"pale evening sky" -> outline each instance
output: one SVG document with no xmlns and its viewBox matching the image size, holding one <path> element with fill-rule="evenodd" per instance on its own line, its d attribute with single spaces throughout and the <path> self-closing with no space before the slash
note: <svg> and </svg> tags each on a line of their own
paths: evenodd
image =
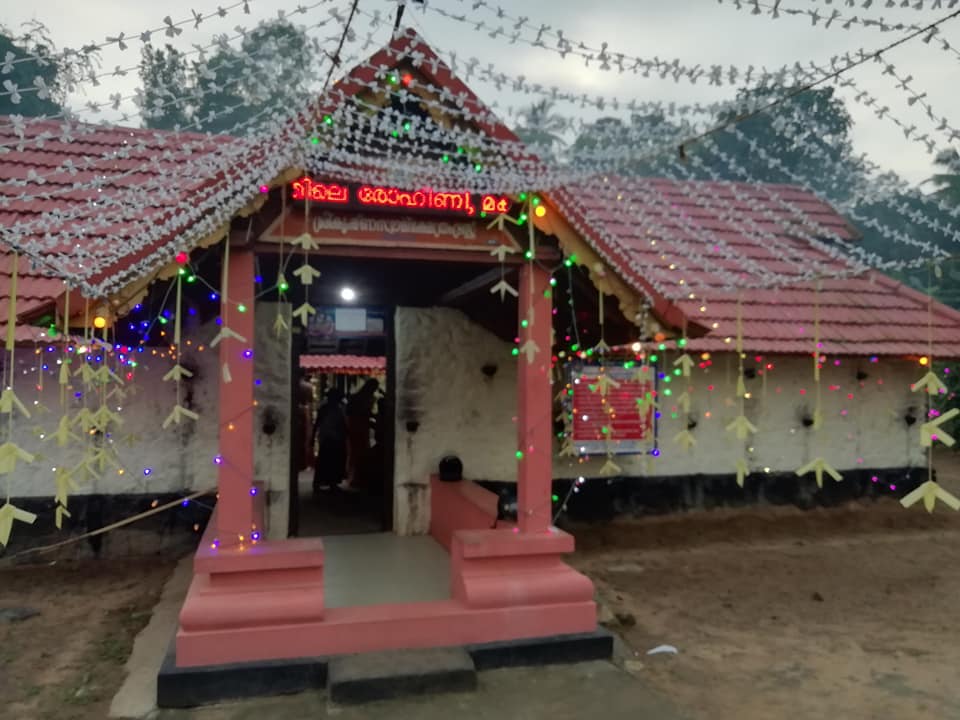
<svg viewBox="0 0 960 720">
<path fill-rule="evenodd" d="M 589 3 L 566 0 L 527 0 L 521 3 L 501 3 L 506 12 L 563 30 L 565 36 L 595 47 L 606 41 L 611 51 L 642 57 L 679 58 L 686 64 L 774 67 L 810 60 L 823 64 L 832 56 L 859 49 L 876 50 L 907 33 L 854 25 L 851 29 L 812 27 L 809 18 L 783 16 L 777 20 L 734 8 L 731 0 L 719 4 L 714 0 L 599 0 Z M 733 87 L 709 87 L 703 79 L 696 84 L 655 79 L 585 67 L 582 58 L 566 57 L 527 45 L 513 45 L 414 5 L 408 8 L 403 24 L 414 26 L 438 52 L 454 50 L 460 58 L 475 57 L 506 72 L 569 91 L 644 101 L 706 102 L 731 98 Z M 0 21 L 11 29 L 32 18 L 45 23 L 58 47 L 75 47 L 125 32 L 129 46 L 124 52 L 113 44 L 102 52 L 102 69 L 135 65 L 139 60 L 139 31 L 161 27 L 165 14 L 177 21 L 191 17 L 191 9 L 205 14 L 232 3 L 228 0 L 167 0 L 162 3 L 121 0 L 48 0 L 41 4 L 1 0 Z M 953 127 L 960 127 L 960 56 L 918 38 L 884 55 L 926 98 L 938 117 L 945 116 Z M 854 136 L 857 151 L 866 152 L 876 162 L 918 183 L 928 177 L 934 169 L 924 147 L 904 139 L 903 132 L 890 122 L 877 119 L 871 110 L 849 100 L 847 105 L 855 121 Z M 849 74 L 860 88 L 878 97 L 895 116 L 938 139 L 938 147 L 947 147 L 947 140 L 917 105 L 908 108 L 905 95 L 879 64 L 869 63 Z M 310 0 L 250 0 L 250 16 L 235 8 L 224 17 L 206 20 L 196 29 L 188 24 L 173 42 L 183 49 L 211 42 L 212 37 L 275 15 L 278 10 L 313 4 Z M 878 0 L 869 11 L 841 0 L 783 0 L 780 8 L 817 9 L 828 15 L 835 8 L 845 16 L 893 19 L 924 26 L 950 13 L 947 9 L 935 10 L 888 9 Z M 86 86 L 71 102 L 83 119 L 98 119 L 81 108 L 89 100 L 103 101 L 112 93 L 130 94 L 138 84 L 136 72 L 123 77 L 105 77 L 99 87 Z M 360 0 L 359 8 L 367 14 L 379 9 L 388 20 L 372 30 L 369 15 L 358 15 L 354 25 L 361 38 L 374 31 L 377 47 L 388 40 L 396 3 L 379 0 Z M 503 108 L 528 104 L 538 98 L 511 94 L 475 79 L 469 83 L 485 103 Z M 472 0 L 428 0 L 430 6 L 469 14 L 500 25 L 492 11 L 472 8 Z M 313 25 L 325 17 L 331 4 L 346 11 L 350 3 L 342 0 L 293 17 L 298 24 Z M 959 16 L 941 26 L 942 37 L 960 48 L 960 20 Z M 568 115 L 582 112 L 577 106 L 559 105 L 557 110 Z M 155 45 L 168 41 L 161 33 L 154 34 Z M 318 36 L 332 36 L 333 26 L 328 25 Z"/>
</svg>

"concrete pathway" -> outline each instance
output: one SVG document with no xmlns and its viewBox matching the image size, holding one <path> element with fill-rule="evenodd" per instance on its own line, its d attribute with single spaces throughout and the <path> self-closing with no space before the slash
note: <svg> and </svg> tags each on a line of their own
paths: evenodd
<svg viewBox="0 0 960 720">
<path fill-rule="evenodd" d="M 126 677 L 120 689 L 111 702 L 109 718 L 142 718 L 156 708 L 157 675 L 165 654 L 174 634 L 180 609 L 192 578 L 192 554 L 180 561 L 164 587 L 161 597 L 154 609 L 147 625 L 135 638 L 133 650 L 125 665 Z"/>
<path fill-rule="evenodd" d="M 591 720 L 598 717 L 607 720 L 686 720 L 685 716 L 651 691 L 638 679 L 608 662 L 592 662 L 575 665 L 486 671 L 479 674 L 479 690 L 474 693 L 450 694 L 353 706 L 335 707 L 329 704 L 324 692 L 312 692 L 291 696 L 251 700 L 190 710 L 164 710 L 150 716 L 156 720 L 321 720 L 328 718 L 340 720 L 394 720 L 398 718 L 415 718 L 419 720 L 503 720 Z"/>
<path fill-rule="evenodd" d="M 308 692 L 296 695 L 240 701 L 188 710 L 157 710 L 155 706 L 157 673 L 176 626 L 177 616 L 191 579 L 192 556 L 180 562 L 167 584 L 148 624 L 136 638 L 133 651 L 126 665 L 127 678 L 111 704 L 110 717 L 155 720 L 320 720 L 327 718 L 342 720 L 393 720 L 397 718 L 415 718 L 419 720 L 501 720 L 506 717 L 515 720 L 590 720 L 601 717 L 605 720 L 687 720 L 670 703 L 649 689 L 640 676 L 635 677 L 609 661 L 530 668 L 503 669 L 478 673 L 478 691 L 471 693 L 440 695 L 346 707 L 331 706 L 324 691 Z M 617 655 L 623 660 L 623 648 L 618 644 Z"/>
</svg>

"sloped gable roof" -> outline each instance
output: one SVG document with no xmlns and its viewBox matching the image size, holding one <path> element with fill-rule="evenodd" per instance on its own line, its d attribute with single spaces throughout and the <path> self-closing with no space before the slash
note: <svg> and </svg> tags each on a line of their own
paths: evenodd
<svg viewBox="0 0 960 720">
<path fill-rule="evenodd" d="M 856 231 L 841 215 L 813 194 L 792 186 L 713 182 L 687 182 L 650 178 L 626 178 L 610 175 L 549 193 L 552 203 L 633 286 L 656 302 L 672 304 L 686 320 L 708 329 L 708 335 L 690 340 L 690 348 L 699 351 L 732 350 L 736 335 L 737 286 L 742 286 L 744 346 L 751 351 L 771 353 L 811 353 L 818 304 L 822 352 L 843 355 L 922 355 L 928 352 L 929 325 L 933 335 L 935 357 L 960 357 L 960 312 L 934 301 L 928 314 L 928 297 L 880 273 L 857 268 L 843 256 L 829 251 L 839 242 L 856 240 Z M 796 283 L 764 287 L 775 276 L 795 277 Z M 819 294 L 812 274 L 821 276 Z"/>
<path fill-rule="evenodd" d="M 928 315 L 935 334 L 936 356 L 960 357 L 960 313 L 937 303 L 929 315 L 926 297 L 876 272 L 823 280 L 819 295 L 797 268 L 822 268 L 827 275 L 852 269 L 827 249 L 830 242 L 852 240 L 857 233 L 842 216 L 810 193 L 786 186 L 615 178 L 609 175 L 549 192 L 550 201 L 637 291 L 676 311 L 669 316 L 707 329 L 706 336 L 691 341 L 691 349 L 715 351 L 729 349 L 736 330 L 736 297 L 729 286 L 798 271 L 798 283 L 788 287 L 744 291 L 743 329 L 747 347 L 758 352 L 809 353 L 815 304 L 819 301 L 824 352 L 839 354 L 917 354 L 926 351 Z M 247 139 L 51 121 L 0 121 L 0 242 L 27 250 L 38 247 L 41 219 L 57 218 L 60 244 L 51 252 L 36 253 L 20 262 L 18 316 L 29 318 L 48 307 L 63 290 L 63 282 L 46 273 L 79 271 L 89 253 L 108 254 L 107 269 L 88 276 L 92 287 L 108 276 L 134 282 L 170 262 L 169 243 L 177 240 L 185 250 L 224 230 L 233 216 L 258 198 L 259 187 L 241 187 L 230 203 L 215 202 L 220 193 L 236 185 L 236 177 L 251 174 L 267 181 L 290 169 L 290 160 L 267 143 L 252 149 Z M 519 141 L 413 30 L 406 30 L 342 78 L 282 130 L 285 139 L 302 137 L 347 98 L 378 86 L 383 74 L 407 62 L 460 108 L 479 130 L 498 141 Z M 0 255 L 0 326 L 5 320 L 11 258 Z"/>
</svg>

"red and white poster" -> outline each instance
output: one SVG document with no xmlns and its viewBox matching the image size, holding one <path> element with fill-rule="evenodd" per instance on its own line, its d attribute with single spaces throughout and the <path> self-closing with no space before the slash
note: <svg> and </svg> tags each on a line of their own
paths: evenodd
<svg viewBox="0 0 960 720">
<path fill-rule="evenodd" d="M 601 373 L 606 377 L 607 389 L 605 394 L 600 391 L 601 368 L 597 366 L 583 366 L 572 369 L 570 381 L 573 391 L 571 408 L 573 413 L 572 438 L 576 452 L 581 455 L 614 453 L 621 454 L 641 453 L 647 450 L 655 432 L 653 404 L 640 402 L 655 392 L 653 368 L 644 373 L 638 373 L 638 368 L 604 367 Z"/>
</svg>

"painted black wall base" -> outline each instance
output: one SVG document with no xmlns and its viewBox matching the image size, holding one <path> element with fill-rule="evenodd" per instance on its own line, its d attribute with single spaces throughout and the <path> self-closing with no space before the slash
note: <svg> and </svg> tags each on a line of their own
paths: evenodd
<svg viewBox="0 0 960 720">
<path fill-rule="evenodd" d="M 840 505 L 855 500 L 870 500 L 882 497 L 902 497 L 927 479 L 927 469 L 915 467 L 847 470 L 842 472 L 843 480 L 839 483 L 825 476 L 822 489 L 818 488 L 812 475 L 799 477 L 794 473 L 753 473 L 746 478 L 743 489 L 738 486 L 733 474 L 712 475 L 588 478 L 574 493 L 570 493 L 574 480 L 557 480 L 553 481 L 554 512 L 563 510 L 562 517 L 574 521 L 608 521 L 620 515 L 645 515 L 708 509 L 719 507 L 742 507 L 754 505 L 792 505 L 805 509 Z M 512 483 L 478 481 L 500 496 L 500 515 L 502 519 L 516 519 L 516 485 Z"/>
<path fill-rule="evenodd" d="M 326 687 L 328 679 L 328 665 L 338 656 L 266 661 L 209 666 L 178 668 L 175 662 L 175 648 L 172 642 L 158 675 L 157 702 L 159 708 L 184 708 L 216 703 L 224 700 L 287 694 Z M 477 671 L 508 667 L 551 665 L 610 659 L 613 653 L 613 634 L 599 626 L 595 632 L 523 639 L 464 646 Z"/>
<path fill-rule="evenodd" d="M 175 644 L 171 643 L 158 675 L 157 702 L 159 708 L 186 708 L 215 703 L 225 700 L 288 694 L 326 686 L 329 658 L 306 658 L 181 668 L 175 667 Z"/>
<path fill-rule="evenodd" d="M 51 497 L 12 498 L 11 502 L 18 507 L 37 514 L 34 524 L 17 523 L 7 548 L 0 547 L 0 557 L 86 533 L 179 499 L 191 491 L 187 490 L 178 493 L 108 494 L 70 495 L 68 507 L 71 517 L 63 517 L 62 530 L 55 527 L 56 505 Z M 216 500 L 214 494 L 178 505 L 114 531 L 89 538 L 85 541 L 58 551 L 57 558 L 87 556 L 112 557 L 170 550 L 172 546 L 188 549 L 196 546 L 205 528 Z M 25 555 L 24 562 L 34 562 L 38 556 Z M 139 534 L 137 541 L 130 537 L 131 530 Z"/>
</svg>

